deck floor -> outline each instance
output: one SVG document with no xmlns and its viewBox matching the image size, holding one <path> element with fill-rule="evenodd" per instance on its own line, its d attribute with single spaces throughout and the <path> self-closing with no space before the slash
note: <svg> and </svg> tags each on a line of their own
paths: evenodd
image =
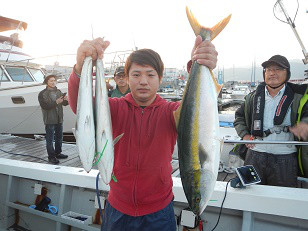
<svg viewBox="0 0 308 231">
<path fill-rule="evenodd" d="M 9 159 L 24 161 L 40 163 L 49 164 L 48 160 L 48 156 L 46 148 L 46 144 L 45 140 L 37 140 L 33 139 L 7 135 L 0 135 L 0 158 L 4 158 Z M 82 167 L 82 165 L 79 157 L 77 148 L 75 144 L 69 144 L 63 143 L 62 148 L 62 153 L 68 155 L 68 159 L 60 159 L 59 165 L 61 166 L 78 167 Z M 22 155 L 15 155 L 20 154 Z"/>
</svg>

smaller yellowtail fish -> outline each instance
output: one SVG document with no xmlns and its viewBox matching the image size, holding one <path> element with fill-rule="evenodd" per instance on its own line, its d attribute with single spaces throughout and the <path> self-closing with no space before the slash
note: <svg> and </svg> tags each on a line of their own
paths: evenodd
<svg viewBox="0 0 308 231">
<path fill-rule="evenodd" d="M 102 181 L 107 185 L 111 181 L 113 168 L 114 164 L 114 144 L 125 134 L 122 134 L 113 141 L 112 126 L 108 97 L 108 94 L 105 80 L 103 63 L 101 59 L 98 59 L 96 65 L 95 102 L 96 134 L 96 155 L 95 162 L 99 170 Z"/>
<path fill-rule="evenodd" d="M 93 109 L 93 92 L 92 69 L 92 61 L 91 57 L 86 57 L 83 66 L 80 79 L 80 83 L 78 92 L 77 111 L 77 116 L 75 130 L 73 128 L 73 132 L 75 136 L 80 158 L 84 169 L 88 172 L 92 169 L 93 161 L 95 154 L 95 125 Z"/>
<path fill-rule="evenodd" d="M 175 114 L 175 119 L 177 123 L 179 159 L 180 174 L 184 192 L 188 201 L 190 209 L 198 216 L 203 212 L 209 201 L 213 192 L 217 177 L 219 164 L 220 154 L 222 144 L 220 140 L 219 129 L 219 121 L 218 114 L 217 97 L 221 87 L 217 83 L 211 70 L 204 66 L 194 62 L 190 73 L 181 105 Z M 201 35 L 203 40 L 212 40 L 218 35 L 230 20 L 231 15 L 220 22 L 212 28 L 206 28 L 200 25 L 186 6 L 186 12 L 190 23 L 196 35 Z"/>
</svg>

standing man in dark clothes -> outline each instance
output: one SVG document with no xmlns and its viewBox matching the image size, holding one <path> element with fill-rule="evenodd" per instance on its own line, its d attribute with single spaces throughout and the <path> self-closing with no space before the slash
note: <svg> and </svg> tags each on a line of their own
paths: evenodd
<svg viewBox="0 0 308 231">
<path fill-rule="evenodd" d="M 39 93 L 38 98 L 42 111 L 46 134 L 46 145 L 48 156 L 48 161 L 53 164 L 58 164 L 60 159 L 64 159 L 68 157 L 67 155 L 61 154 L 62 150 L 63 128 L 63 106 L 68 106 L 68 100 L 65 92 L 64 94 L 56 87 L 57 81 L 56 75 L 50 75 L 45 78 L 43 83 L 47 85 L 46 88 Z M 55 138 L 55 147 L 54 149 L 53 142 Z"/>
<path fill-rule="evenodd" d="M 278 55 L 274 55 L 268 60 L 262 63 L 264 82 L 259 84 L 256 90 L 246 96 L 245 101 L 236 112 L 234 126 L 239 136 L 244 140 L 248 140 L 257 139 L 267 141 L 292 141 L 296 138 L 307 139 L 306 132 L 303 132 L 308 123 L 308 104 L 304 102 L 299 114 L 299 109 L 300 103 L 305 94 L 307 87 L 306 85 L 299 85 L 288 82 L 291 75 L 289 62 L 284 56 Z M 248 149 L 245 161 L 245 165 L 253 165 L 259 174 L 261 179 L 261 184 L 266 185 L 293 187 L 297 187 L 297 181 L 298 167 L 300 167 L 302 174 L 307 168 L 307 146 L 302 146 L 300 153 L 294 145 L 282 144 L 284 145 L 259 144 L 255 145 L 251 144 L 247 144 Z M 301 167 L 302 162 L 303 168 Z"/>
<path fill-rule="evenodd" d="M 124 96 L 128 93 L 130 93 L 130 89 L 128 83 L 128 79 L 124 72 L 124 66 L 120 66 L 116 68 L 114 75 L 114 80 L 116 84 L 116 88 L 110 91 L 109 92 L 109 96 L 113 98 L 114 97 L 120 98 L 120 97 Z"/>
</svg>

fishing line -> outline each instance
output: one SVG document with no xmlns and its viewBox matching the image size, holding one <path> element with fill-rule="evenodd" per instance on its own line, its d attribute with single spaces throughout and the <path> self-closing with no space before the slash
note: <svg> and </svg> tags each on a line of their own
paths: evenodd
<svg viewBox="0 0 308 231">
<path fill-rule="evenodd" d="M 96 191 L 99 208 L 99 212 L 103 223 L 103 217 L 101 205 L 100 199 L 100 195 L 98 185 L 99 177 L 100 173 L 98 172 L 96 179 Z"/>
<path fill-rule="evenodd" d="M 101 158 L 102 157 L 108 142 L 108 141 L 107 139 L 103 149 L 101 153 L 99 153 L 99 152 L 95 154 L 94 159 L 95 164 L 94 162 L 93 165 L 94 166 L 96 166 L 99 162 Z M 100 156 L 98 158 L 95 162 L 95 159 L 97 156 L 98 155 Z"/>
<path fill-rule="evenodd" d="M 1 151 L 8 154 L 13 155 L 23 156 L 26 157 L 30 157 L 38 159 L 48 163 L 48 161 L 39 157 L 34 156 L 26 154 L 19 154 L 6 151 L 0 148 L 0 152 Z"/>
<path fill-rule="evenodd" d="M 228 181 L 226 185 L 225 194 L 221 205 L 219 214 L 217 222 L 213 229 L 210 231 L 214 231 L 216 228 L 220 220 L 221 215 L 224 202 L 226 198 L 228 185 L 231 181 L 232 180 L 236 178 L 232 178 L 229 180 Z"/>
<path fill-rule="evenodd" d="M 283 20 L 278 18 L 276 15 L 275 11 L 277 6 L 281 0 L 277 0 L 277 1 L 274 5 L 273 9 L 273 13 L 276 19 L 284 23 L 288 24 L 289 23 Z M 295 27 L 294 23 L 297 16 L 298 11 L 299 7 L 299 1 L 297 0 L 297 6 L 296 13 L 295 13 L 293 21 L 292 21 L 290 17 L 289 19 L 292 24 L 294 28 Z"/>
<path fill-rule="evenodd" d="M 31 117 L 40 107 L 41 106 L 37 106 L 37 108 L 27 117 L 19 123 L 16 125 L 10 128 L 3 132 L 4 133 L 9 133 L 7 132 L 17 127 L 23 123 Z"/>
<path fill-rule="evenodd" d="M 226 175 L 222 181 L 224 182 L 229 174 L 230 173 L 226 173 Z"/>
<path fill-rule="evenodd" d="M 17 61 L 9 61 L 5 64 L 12 64 L 22 62 L 31 61 L 39 59 L 43 59 L 55 57 L 64 56 L 76 56 L 77 54 L 75 53 L 73 54 L 57 54 L 45 56 L 35 57 L 26 59 L 22 59 Z M 132 50 L 123 50 L 119 51 L 115 51 L 109 52 L 104 53 L 104 55 L 108 55 L 120 53 L 130 53 L 134 51 Z"/>
<path fill-rule="evenodd" d="M 10 55 L 12 51 L 14 45 L 17 39 L 17 36 L 13 36 L 13 42 L 12 42 L 10 50 L 8 56 L 6 60 L 6 62 L 8 62 Z M 20 21 L 16 29 L 15 28 L 16 32 L 20 27 L 22 25 L 22 21 Z M 18 36 L 18 33 L 17 34 Z"/>
</svg>

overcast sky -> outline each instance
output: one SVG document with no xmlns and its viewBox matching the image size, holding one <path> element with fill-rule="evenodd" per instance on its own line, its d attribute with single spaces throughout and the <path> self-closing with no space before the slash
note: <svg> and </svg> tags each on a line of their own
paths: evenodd
<svg viewBox="0 0 308 231">
<path fill-rule="evenodd" d="M 17 0 L 19 1 L 5 1 L 1 3 L 0 15 L 28 22 L 28 28 L 23 34 L 24 48 L 27 53 L 34 57 L 39 57 L 51 55 L 74 54 L 81 42 L 85 39 L 92 39 L 92 29 L 95 37 L 103 36 L 111 42 L 108 51 L 126 50 L 133 49 L 135 45 L 139 48 L 150 48 L 155 50 L 161 55 L 166 67 L 173 67 L 182 68 L 188 61 L 195 37 L 186 16 L 185 6 L 188 5 L 202 25 L 211 27 L 232 12 L 232 17 L 229 24 L 213 42 L 219 53 L 219 66 L 230 67 L 250 66 L 255 58 L 257 65 L 275 54 L 283 54 L 289 59 L 302 59 L 303 55 L 300 47 L 289 25 L 278 21 L 273 14 L 273 6 L 277 0 L 151 0 L 98 0 L 76 1 L 55 0 L 51 1 Z M 299 0 L 300 7 L 295 22 L 296 28 L 307 50 L 308 48 L 308 12 L 308 0 Z M 290 16 L 293 20 L 297 4 L 296 0 L 283 0 Z M 276 11 L 281 20 L 285 20 L 282 12 Z M 72 65 L 76 58 L 71 56 L 68 62 Z"/>
</svg>

